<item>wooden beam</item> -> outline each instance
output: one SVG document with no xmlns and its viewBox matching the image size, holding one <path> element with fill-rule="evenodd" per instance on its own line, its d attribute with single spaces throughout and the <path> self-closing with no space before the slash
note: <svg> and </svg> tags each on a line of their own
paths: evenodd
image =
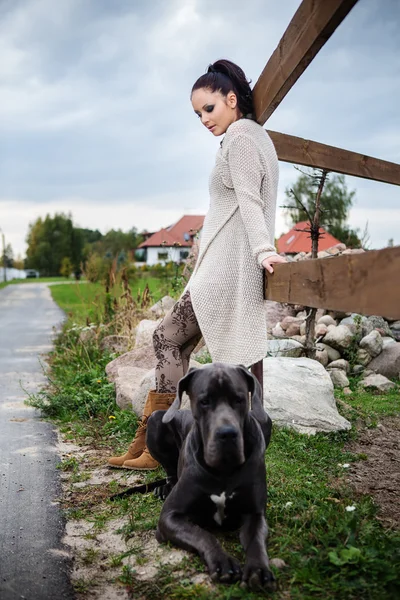
<svg viewBox="0 0 400 600">
<path fill-rule="evenodd" d="M 378 315 L 391 319 L 400 319 L 400 246 L 357 254 L 343 255 L 336 257 L 310 260 L 274 265 L 275 274 L 266 276 L 265 295 L 267 299 L 279 302 L 347 312 L 356 312 L 363 315 Z"/>
<path fill-rule="evenodd" d="M 286 134 L 268 130 L 275 147 L 279 160 L 302 165 L 373 180 L 396 185 L 400 185 L 400 165 L 398 164 L 316 142 Z"/>
<path fill-rule="evenodd" d="M 321 48 L 357 2 L 357 0 L 303 0 L 282 37 L 278 45 L 261 74 L 253 90 L 256 117 L 259 123 L 263 124 L 271 115 L 294 84 L 310 63 Z"/>
</svg>

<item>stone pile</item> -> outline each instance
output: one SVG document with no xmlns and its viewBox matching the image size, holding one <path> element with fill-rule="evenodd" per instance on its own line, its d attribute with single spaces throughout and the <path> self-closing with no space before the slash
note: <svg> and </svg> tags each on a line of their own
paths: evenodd
<svg viewBox="0 0 400 600">
<path fill-rule="evenodd" d="M 341 255 L 358 254 L 366 252 L 364 249 L 353 249 L 347 248 L 344 243 L 339 243 L 325 250 L 319 251 L 317 254 L 317 258 L 329 258 Z M 305 253 L 306 252 L 301 252 L 293 256 L 286 256 L 288 262 L 298 262 L 298 261 L 311 259 L 311 252 Z"/>
<path fill-rule="evenodd" d="M 335 387 L 348 388 L 349 384 L 348 375 L 361 375 L 363 380 L 360 385 L 383 392 L 396 386 L 390 379 L 400 379 L 400 321 L 388 321 L 378 316 L 367 317 L 355 314 L 348 315 L 327 311 L 317 311 L 315 333 L 316 359 L 327 369 Z M 300 356 L 304 354 L 306 319 L 305 310 L 298 310 L 295 316 L 287 316 L 273 326 L 270 332 L 275 339 L 268 341 L 273 353 L 273 344 L 276 344 L 275 356 L 295 355 Z"/>
</svg>

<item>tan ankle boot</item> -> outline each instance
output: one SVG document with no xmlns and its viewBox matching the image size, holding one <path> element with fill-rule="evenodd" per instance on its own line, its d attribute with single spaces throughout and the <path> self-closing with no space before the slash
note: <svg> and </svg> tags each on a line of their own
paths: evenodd
<svg viewBox="0 0 400 600">
<path fill-rule="evenodd" d="M 124 455 L 112 457 L 108 460 L 108 465 L 117 468 L 122 468 L 125 461 L 135 459 L 140 457 L 145 447 L 145 438 L 147 426 L 147 420 L 152 411 L 151 404 L 152 406 L 152 394 L 156 394 L 156 390 L 150 390 L 144 406 L 143 415 L 136 431 L 136 434 L 127 451 Z"/>
<path fill-rule="evenodd" d="M 131 458 L 127 458 L 122 465 L 124 468 L 140 470 L 153 470 L 158 468 L 159 464 L 151 455 L 147 447 L 144 447 L 142 452 L 139 457 Z M 176 393 L 161 393 L 151 390 L 149 393 L 146 403 L 146 407 L 148 401 L 150 401 L 151 413 L 157 410 L 167 410 L 171 405 L 175 397 Z M 145 429 L 146 431 L 148 417 L 146 417 Z"/>
</svg>

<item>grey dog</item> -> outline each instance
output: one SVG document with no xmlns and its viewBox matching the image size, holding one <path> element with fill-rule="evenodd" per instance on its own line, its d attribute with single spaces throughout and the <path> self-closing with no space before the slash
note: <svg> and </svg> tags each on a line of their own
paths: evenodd
<svg viewBox="0 0 400 600">
<path fill-rule="evenodd" d="M 241 581 L 252 589 L 263 587 L 274 589 L 274 578 L 270 570 L 266 546 L 267 526 L 265 516 L 267 492 L 264 454 L 271 437 L 271 420 L 263 408 L 261 387 L 258 381 L 245 367 L 215 363 L 200 369 L 191 369 L 178 383 L 177 396 L 168 411 L 155 411 L 148 421 L 147 444 L 151 453 L 163 466 L 167 474 L 167 484 L 158 490 L 158 495 L 166 499 L 161 512 L 156 535 L 158 542 L 169 541 L 185 549 L 197 552 L 206 564 L 212 580 L 227 583 Z M 209 529 L 216 524 L 226 530 L 240 529 L 240 540 L 246 555 L 243 571 L 237 559 L 227 554 Z M 189 395 L 191 410 L 179 410 L 184 390 Z M 251 394 L 251 411 L 249 405 L 249 394 Z"/>
</svg>

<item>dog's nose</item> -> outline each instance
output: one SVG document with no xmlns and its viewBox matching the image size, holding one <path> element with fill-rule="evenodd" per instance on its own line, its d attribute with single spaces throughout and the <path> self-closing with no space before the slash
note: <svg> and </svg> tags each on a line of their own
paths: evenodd
<svg viewBox="0 0 400 600">
<path fill-rule="evenodd" d="M 221 440 L 225 440 L 227 441 L 236 439 L 238 436 L 238 432 L 236 428 L 231 425 L 220 426 L 216 431 L 216 437 Z"/>
</svg>

